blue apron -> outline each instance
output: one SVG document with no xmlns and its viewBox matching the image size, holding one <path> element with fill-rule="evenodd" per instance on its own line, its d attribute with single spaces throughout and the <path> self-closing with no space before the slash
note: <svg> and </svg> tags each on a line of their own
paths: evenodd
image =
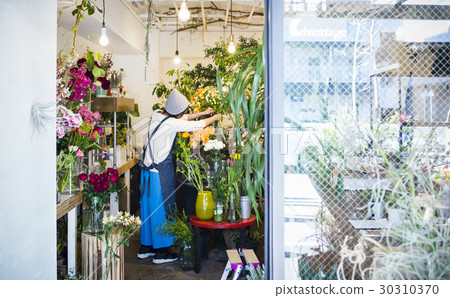
<svg viewBox="0 0 450 298">
<path fill-rule="evenodd" d="M 141 194 L 140 198 L 141 206 L 141 217 L 142 223 L 140 229 L 140 241 L 142 245 L 148 246 L 152 245 L 154 249 L 166 247 L 173 245 L 173 236 L 161 234 L 158 230 L 167 220 L 166 214 L 173 212 L 175 208 L 175 172 L 172 157 L 172 153 L 176 139 L 176 135 L 167 159 L 158 164 L 153 164 L 147 168 L 141 161 Z M 160 122 L 151 135 L 149 134 L 147 149 L 149 149 L 150 155 L 153 161 L 152 151 L 150 147 L 150 140 L 163 122 L 169 118 L 169 116 Z M 150 171 L 157 168 L 158 172 Z M 144 151 L 144 159 L 145 157 L 145 149 Z"/>
</svg>

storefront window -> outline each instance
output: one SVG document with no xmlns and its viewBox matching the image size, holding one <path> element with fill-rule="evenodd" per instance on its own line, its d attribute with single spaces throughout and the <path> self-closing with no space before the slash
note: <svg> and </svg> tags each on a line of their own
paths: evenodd
<svg viewBox="0 0 450 298">
<path fill-rule="evenodd" d="M 342 260 L 340 253 L 343 245 L 353 249 L 363 234 L 386 246 L 388 226 L 392 228 L 394 217 L 387 213 L 396 206 L 407 212 L 421 195 L 441 202 L 449 194 L 433 180 L 448 166 L 450 149 L 450 103 L 448 99 L 450 95 L 450 22 L 447 18 L 450 7 L 438 5 L 443 1 L 407 1 L 397 5 L 395 1 L 333 1 L 285 0 L 281 23 L 268 25 L 272 27 L 283 24 L 282 58 L 271 57 L 275 66 L 268 71 L 283 69 L 283 80 L 274 80 L 282 85 L 282 92 L 275 92 L 274 100 L 283 103 L 283 137 L 286 144 L 283 153 L 270 155 L 274 162 L 283 161 L 283 178 L 274 179 L 273 188 L 282 187 L 283 200 L 273 204 L 282 204 L 283 218 L 271 218 L 284 226 L 283 244 L 274 244 L 274 252 L 283 251 L 283 260 L 277 259 L 281 254 L 274 256 L 274 262 L 284 262 L 282 267 L 274 265 L 274 276 L 289 279 L 337 279 L 337 269 Z M 370 255 L 370 261 L 363 263 L 364 271 L 354 278 L 390 277 L 383 270 L 376 272 L 371 264 L 374 257 Z M 395 182 L 402 184 L 401 173 L 415 178 L 407 185 L 416 187 L 413 191 L 395 189 Z M 419 232 L 410 227 L 415 220 L 405 215 L 400 220 L 413 234 Z M 442 210 L 432 209 L 437 223 L 445 217 Z M 349 278 L 349 266 L 344 259 L 344 277 Z M 278 58 L 284 67 L 276 67 Z"/>
</svg>

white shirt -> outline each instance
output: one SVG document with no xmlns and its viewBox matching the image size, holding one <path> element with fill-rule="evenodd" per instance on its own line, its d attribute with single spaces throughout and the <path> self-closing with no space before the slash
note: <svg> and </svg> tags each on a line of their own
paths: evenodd
<svg viewBox="0 0 450 298">
<path fill-rule="evenodd" d="M 172 117 L 168 119 L 163 123 L 147 145 L 151 147 L 154 160 L 154 163 L 158 164 L 165 160 L 171 151 L 174 139 L 178 132 L 187 132 L 196 131 L 202 129 L 206 126 L 206 122 L 204 120 L 196 121 L 188 121 L 188 116 L 186 113 L 184 116 L 178 119 Z M 163 115 L 161 111 L 159 109 L 153 113 L 149 125 L 150 136 L 159 123 L 168 116 Z M 152 160 L 150 156 L 150 150 L 148 148 L 144 157 L 144 162 L 145 166 L 149 166 L 152 164 Z"/>
</svg>

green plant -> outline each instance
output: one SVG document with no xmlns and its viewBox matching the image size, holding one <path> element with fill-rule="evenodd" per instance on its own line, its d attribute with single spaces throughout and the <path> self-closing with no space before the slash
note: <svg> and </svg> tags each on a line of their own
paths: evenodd
<svg viewBox="0 0 450 298">
<path fill-rule="evenodd" d="M 242 152 L 243 159 L 242 163 L 245 169 L 242 181 L 242 185 L 250 199 L 258 221 L 261 221 L 258 209 L 259 205 L 257 199 L 263 197 L 264 173 L 264 158 L 263 149 L 264 107 L 264 84 L 263 80 L 264 68 L 264 64 L 263 45 L 260 45 L 253 54 L 243 61 L 241 68 L 227 94 L 225 97 L 222 90 L 222 78 L 219 70 L 217 73 L 217 84 L 219 93 L 222 99 L 223 105 L 226 110 L 231 110 L 234 116 L 232 119 L 235 128 L 236 140 L 236 148 L 237 152 Z M 247 49 L 234 54 L 238 55 L 251 52 Z M 241 129 L 246 129 L 245 138 L 241 134 Z"/>
<path fill-rule="evenodd" d="M 71 57 L 75 53 L 77 36 L 78 30 L 80 23 L 80 22 L 84 17 L 84 15 L 87 11 L 88 15 L 90 15 L 94 14 L 96 8 L 99 12 L 103 13 L 102 12 L 102 10 L 98 7 L 97 7 L 93 1 L 89 0 L 82 0 L 75 8 L 72 12 L 72 14 L 76 19 L 75 24 L 72 30 L 74 34 L 73 44 L 72 46 Z"/>
<path fill-rule="evenodd" d="M 247 280 L 265 280 L 265 268 L 264 264 L 262 264 L 255 269 L 253 265 L 250 262 L 249 267 L 249 274 L 245 276 Z"/>
<path fill-rule="evenodd" d="M 183 242 L 188 242 L 192 240 L 192 232 L 190 228 L 187 224 L 188 220 L 188 216 L 185 214 L 184 210 L 180 211 L 176 208 L 174 214 L 169 214 L 167 221 L 160 226 L 157 231 L 165 235 L 169 235 L 174 237 L 175 242 L 176 246 L 181 247 Z"/>
<path fill-rule="evenodd" d="M 122 67 L 119 71 L 115 70 L 113 70 L 110 72 L 110 76 L 111 88 L 117 88 L 122 85 L 123 79 L 125 76 L 125 74 Z"/>
<path fill-rule="evenodd" d="M 107 262 L 106 270 L 103 279 L 108 279 L 109 273 L 111 269 L 113 258 L 121 258 L 116 252 L 124 243 L 127 247 L 129 244 L 129 239 L 133 234 L 140 226 L 141 222 L 140 218 L 130 214 L 126 212 L 119 211 L 116 216 L 112 215 L 103 218 L 102 222 L 104 226 L 104 235 L 95 235 L 98 239 L 106 244 L 106 247 L 104 257 Z"/>
</svg>

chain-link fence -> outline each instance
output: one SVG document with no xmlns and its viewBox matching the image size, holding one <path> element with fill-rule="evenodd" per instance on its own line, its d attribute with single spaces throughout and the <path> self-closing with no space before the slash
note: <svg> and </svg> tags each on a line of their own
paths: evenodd
<svg viewBox="0 0 450 298">
<path fill-rule="evenodd" d="M 449 216 L 450 200 L 448 167 L 450 152 L 450 17 L 450 6 L 410 4 L 406 1 L 350 1 L 286 0 L 284 26 L 284 76 L 285 130 L 289 137 L 289 149 L 285 159 L 285 235 L 286 277 L 307 279 L 368 278 L 449 278 Z"/>
</svg>

